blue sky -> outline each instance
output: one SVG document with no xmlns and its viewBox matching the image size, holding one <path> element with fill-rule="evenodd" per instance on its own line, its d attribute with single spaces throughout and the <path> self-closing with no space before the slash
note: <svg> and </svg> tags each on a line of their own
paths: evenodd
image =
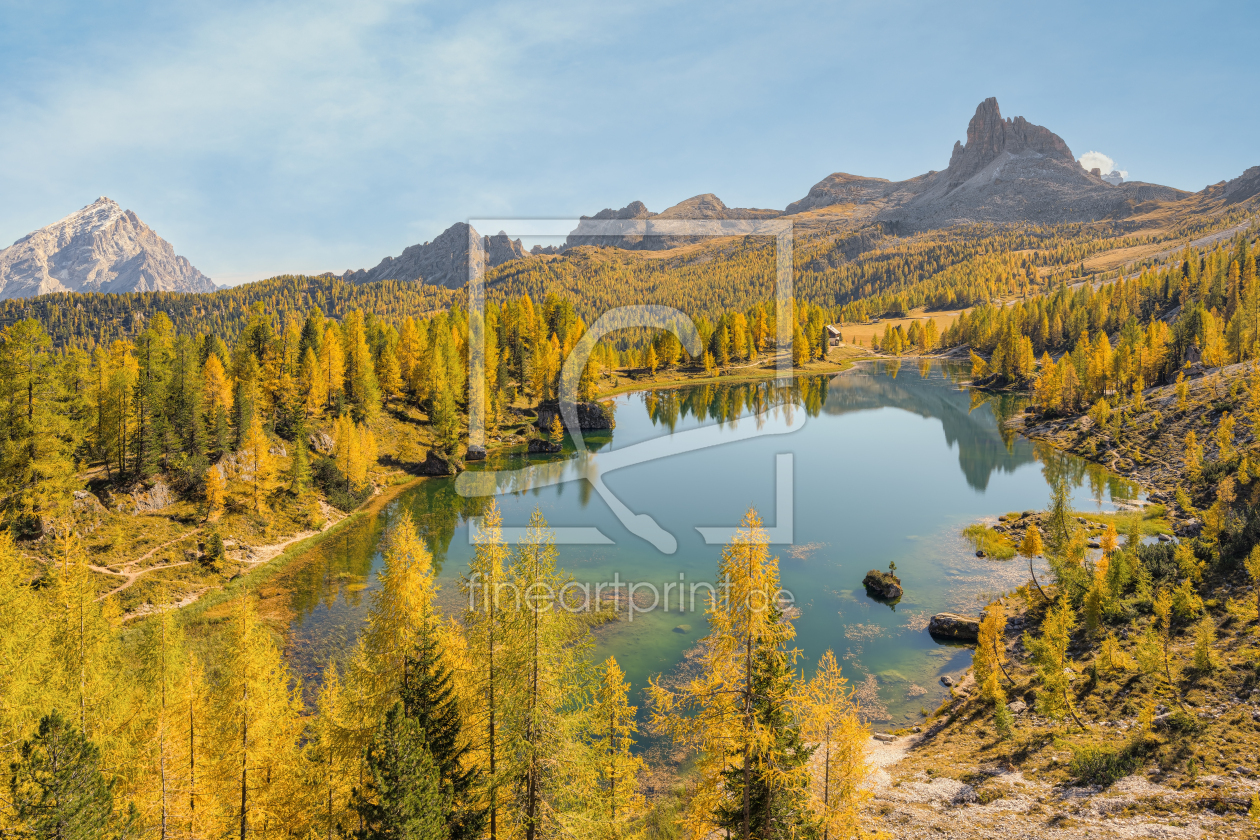
<svg viewBox="0 0 1260 840">
<path fill-rule="evenodd" d="M 0 1 L 0 243 L 6 244 L 107 194 L 134 211 L 216 282 L 235 283 L 276 274 L 367 267 L 466 218 L 574 216 L 640 199 L 656 211 L 698 193 L 714 192 L 730 206 L 784 207 L 833 170 L 897 179 L 944 167 L 980 99 L 996 95 L 1005 116 L 1021 115 L 1060 134 L 1078 156 L 1092 149 L 1112 157 L 1131 178 L 1196 190 L 1260 163 L 1260 117 L 1252 101 L 1260 75 L 1253 48 L 1260 31 L 1260 4 L 866 2 L 419 3 L 372 0 L 351 3 L 149 2 L 73 3 Z"/>
</svg>

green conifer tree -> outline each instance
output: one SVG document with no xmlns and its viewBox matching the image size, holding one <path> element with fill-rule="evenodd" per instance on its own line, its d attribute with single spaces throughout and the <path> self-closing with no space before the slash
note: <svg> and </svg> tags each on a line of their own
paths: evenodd
<svg viewBox="0 0 1260 840">
<path fill-rule="evenodd" d="M 97 840 L 101 838 L 126 838 L 135 833 L 137 819 L 133 805 L 125 818 L 116 818 L 114 812 L 114 785 L 103 777 L 99 749 L 57 711 L 53 711 L 41 720 L 35 737 L 22 743 L 20 760 L 12 765 L 9 790 L 11 806 L 18 825 L 17 836 L 55 840 Z"/>
<path fill-rule="evenodd" d="M 401 702 L 389 711 L 368 750 L 367 763 L 370 774 L 365 790 L 355 790 L 350 807 L 359 815 L 363 828 L 352 833 L 357 840 L 447 840 L 452 837 L 444 819 L 449 810 L 452 797 L 449 784 L 443 784 L 437 763 L 426 745 L 424 731 L 419 722 L 406 716 Z"/>
</svg>

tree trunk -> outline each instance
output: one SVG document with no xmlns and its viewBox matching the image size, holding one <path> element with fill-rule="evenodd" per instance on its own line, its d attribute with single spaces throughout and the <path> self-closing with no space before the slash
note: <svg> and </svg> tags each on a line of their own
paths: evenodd
<svg viewBox="0 0 1260 840">
<path fill-rule="evenodd" d="M 247 684 L 243 687 L 242 720 L 242 763 L 241 786 L 240 823 L 240 840 L 246 840 L 247 828 L 247 748 L 248 714 L 245 706 L 248 696 Z"/>
<path fill-rule="evenodd" d="M 189 709 L 189 765 L 190 769 L 189 792 L 189 837 L 193 836 L 195 828 L 195 730 L 193 706 L 190 696 Z"/>
<path fill-rule="evenodd" d="M 829 784 L 831 743 L 830 738 L 830 726 L 826 730 L 827 744 L 824 756 L 824 779 L 823 806 L 824 820 L 829 811 Z M 829 840 L 829 826 L 825 821 L 823 840 Z"/>
</svg>

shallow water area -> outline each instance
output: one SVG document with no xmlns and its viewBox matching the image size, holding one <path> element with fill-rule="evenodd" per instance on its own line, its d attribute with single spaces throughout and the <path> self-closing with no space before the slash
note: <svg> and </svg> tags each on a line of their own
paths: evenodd
<svg viewBox="0 0 1260 840">
<path fill-rule="evenodd" d="M 970 664 L 971 648 L 938 643 L 926 631 L 928 617 L 943 610 L 973 612 L 1028 579 L 1026 562 L 978 559 L 959 531 L 977 518 L 1044 507 L 1049 497 L 1048 475 L 1064 474 L 1072 481 L 1077 509 L 1107 509 L 1137 496 L 1134 486 L 1085 462 L 1003 431 L 999 420 L 1023 408 L 1019 398 L 977 395 L 957 384 L 965 368 L 913 362 L 867 363 L 833 377 L 648 391 L 617 397 L 616 431 L 586 437 L 609 493 L 635 514 L 648 515 L 677 542 L 672 554 L 630 531 L 576 467 L 571 440 L 560 455 L 542 459 L 518 453 L 500 454 L 476 470 L 503 470 L 548 463 L 553 474 L 533 483 L 496 496 L 505 527 L 524 527 L 536 507 L 554 528 L 597 528 L 610 543 L 559 545 L 560 565 L 582 584 L 636 583 L 634 618 L 628 621 L 626 596 L 619 597 L 622 620 L 598 627 L 595 656 L 615 655 L 632 682 L 633 703 L 651 675 L 671 672 L 705 632 L 704 585 L 713 581 L 722 545 L 707 544 L 697 528 L 734 527 L 751 505 L 770 527 L 791 529 L 791 542 L 770 547 L 780 559 L 782 585 L 797 608 L 798 667 L 809 673 L 825 650 L 834 650 L 872 720 L 883 727 L 912 724 L 946 695 L 940 676 L 962 672 Z M 381 563 L 380 543 L 391 519 L 408 509 L 435 554 L 444 608 L 457 612 L 463 605 L 458 579 L 470 560 L 469 517 L 481 514 L 489 499 L 462 497 L 451 479 L 422 481 L 374 516 L 363 517 L 297 559 L 283 572 L 295 616 L 290 629 L 289 660 L 303 677 L 310 697 L 329 658 L 344 655 L 360 630 Z M 894 562 L 906 594 L 895 606 L 868 598 L 860 582 L 868 569 L 886 569 Z M 690 450 L 635 463 L 641 452 L 672 446 Z M 790 506 L 781 485 L 785 460 L 790 460 Z M 669 610 L 659 601 L 668 583 Z"/>
</svg>

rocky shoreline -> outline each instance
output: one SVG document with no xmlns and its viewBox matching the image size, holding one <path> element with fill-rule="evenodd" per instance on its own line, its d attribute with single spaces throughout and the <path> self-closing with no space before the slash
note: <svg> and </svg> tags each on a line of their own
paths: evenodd
<svg viewBox="0 0 1260 840">
<path fill-rule="evenodd" d="M 1195 536 L 1203 524 L 1194 514 L 1177 505 L 1175 489 L 1185 481 L 1185 439 L 1192 430 L 1203 448 L 1204 462 L 1215 460 L 1219 454 L 1215 433 L 1223 417 L 1240 414 L 1245 400 L 1244 380 L 1253 365 L 1246 363 L 1208 371 L 1198 365 L 1187 371 L 1188 407 L 1180 411 L 1174 384 L 1153 387 L 1144 394 L 1144 409 L 1125 418 L 1118 441 L 1111 431 L 1100 430 L 1089 415 L 1042 416 L 1030 409 L 1006 422 L 1007 427 L 1034 441 L 1040 441 L 1100 465 L 1142 487 L 1149 501 L 1165 505 L 1174 532 L 1179 536 Z M 1235 445 L 1241 446 L 1252 439 L 1244 423 L 1235 427 Z"/>
</svg>

